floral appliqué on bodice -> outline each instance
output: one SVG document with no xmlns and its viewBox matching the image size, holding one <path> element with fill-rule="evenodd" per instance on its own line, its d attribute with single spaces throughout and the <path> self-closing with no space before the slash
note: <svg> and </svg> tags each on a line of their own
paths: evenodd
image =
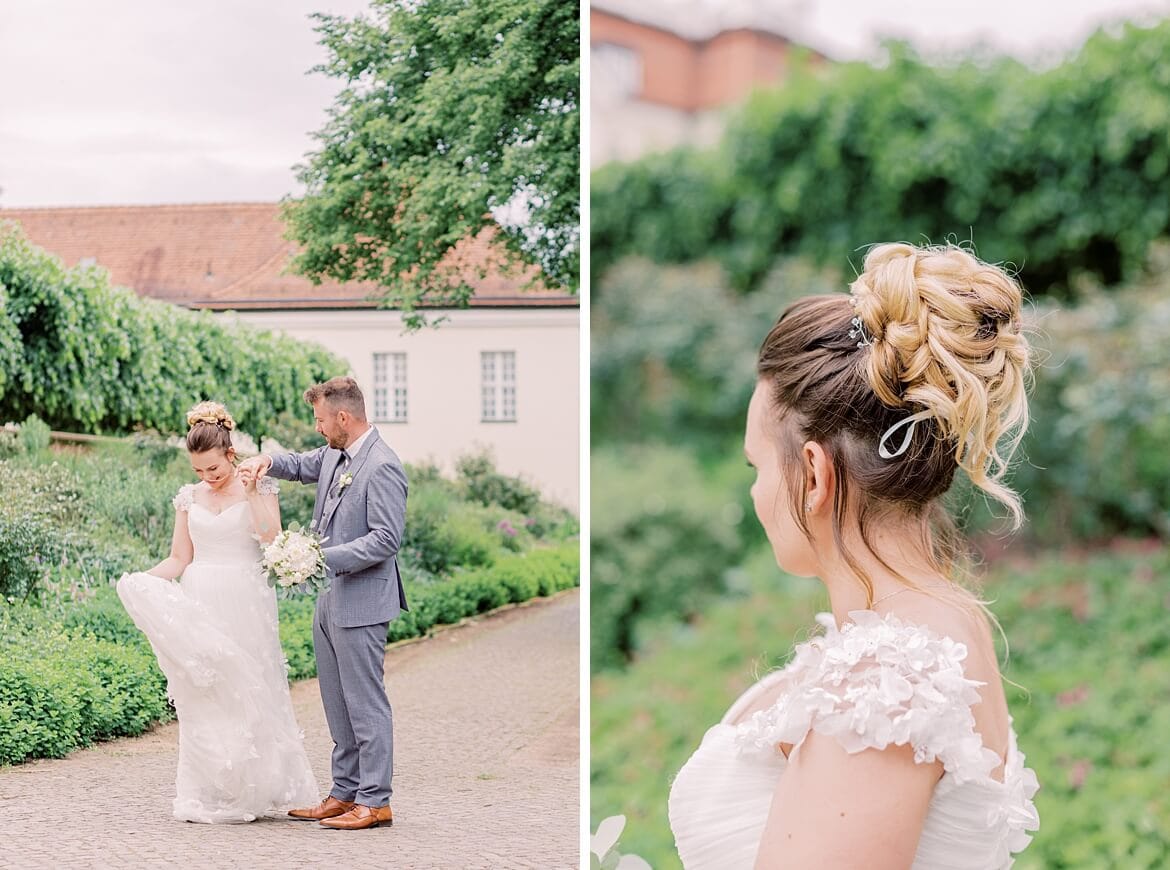
<svg viewBox="0 0 1170 870">
<path fill-rule="evenodd" d="M 753 864 L 775 786 L 788 763 L 779 748 L 783 743 L 798 747 L 812 731 L 834 738 L 850 753 L 896 745 L 911 745 L 917 763 L 942 762 L 945 772 L 936 787 L 913 867 L 917 870 L 941 866 L 987 870 L 1011 867 L 1011 854 L 1026 848 L 1039 821 L 1032 799 L 1039 785 L 1017 748 L 1014 730 L 1010 730 L 1002 781 L 992 777 L 1002 760 L 982 743 L 971 707 L 980 701 L 979 683 L 964 676 L 965 645 L 921 626 L 871 611 L 853 611 L 840 630 L 830 613 L 816 616 L 826 633 L 797 646 L 790 664 L 759 681 L 708 734 L 673 784 L 669 817 L 686 868 L 734 868 Z M 761 691 L 779 686 L 781 692 L 775 703 L 738 723 L 737 716 Z"/>
</svg>

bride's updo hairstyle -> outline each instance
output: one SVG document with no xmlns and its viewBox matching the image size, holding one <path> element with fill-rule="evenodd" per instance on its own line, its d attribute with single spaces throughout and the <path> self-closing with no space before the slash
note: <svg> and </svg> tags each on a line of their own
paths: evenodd
<svg viewBox="0 0 1170 870">
<path fill-rule="evenodd" d="M 210 401 L 205 401 L 194 406 L 187 414 L 187 422 L 189 429 L 186 438 L 186 446 L 189 452 L 198 453 L 214 450 L 221 450 L 226 453 L 233 449 L 231 433 L 236 423 L 223 404 Z"/>
<path fill-rule="evenodd" d="M 1002 480 L 1026 426 L 1029 347 L 1021 328 L 1021 287 L 1001 268 L 981 261 L 961 247 L 884 244 L 871 248 L 850 293 L 807 297 L 788 306 L 763 342 L 757 361 L 758 377 L 771 387 L 772 409 L 791 493 L 793 515 L 807 537 L 812 535 L 801 506 L 806 488 L 800 446 L 807 441 L 819 442 L 831 457 L 837 484 L 833 516 L 834 539 L 873 603 L 873 588 L 869 577 L 844 544 L 843 532 L 854 516 L 863 544 L 876 556 L 870 534 L 875 520 L 902 518 L 916 522 L 923 550 L 941 575 L 951 574 L 961 541 L 940 498 L 950 487 L 957 469 L 963 469 L 973 485 L 1005 506 L 1017 528 L 1023 516 L 1019 497 Z M 911 578 L 901 578 L 911 588 L 923 588 Z"/>
</svg>

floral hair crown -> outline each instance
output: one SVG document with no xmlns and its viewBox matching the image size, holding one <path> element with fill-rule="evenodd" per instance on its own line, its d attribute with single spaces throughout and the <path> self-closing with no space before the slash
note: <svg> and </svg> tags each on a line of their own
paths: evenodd
<svg viewBox="0 0 1170 870">
<path fill-rule="evenodd" d="M 234 429 L 234 421 L 232 417 L 225 412 L 209 411 L 196 408 L 187 414 L 187 426 L 192 427 L 197 423 L 204 423 L 220 426 L 225 429 L 230 430 Z"/>
</svg>

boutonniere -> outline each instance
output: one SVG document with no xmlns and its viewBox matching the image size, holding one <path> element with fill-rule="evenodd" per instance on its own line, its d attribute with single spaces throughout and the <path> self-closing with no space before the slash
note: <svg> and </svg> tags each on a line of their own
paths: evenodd
<svg viewBox="0 0 1170 870">
<path fill-rule="evenodd" d="M 339 496 L 353 481 L 353 474 L 350 472 L 344 472 L 340 478 L 337 487 L 337 492 Z"/>
</svg>

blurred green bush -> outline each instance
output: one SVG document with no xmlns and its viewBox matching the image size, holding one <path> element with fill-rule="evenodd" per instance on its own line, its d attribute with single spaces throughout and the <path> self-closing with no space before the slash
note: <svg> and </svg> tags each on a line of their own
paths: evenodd
<svg viewBox="0 0 1170 870">
<path fill-rule="evenodd" d="M 591 669 L 624 665 L 638 649 L 640 625 L 665 617 L 685 620 L 696 616 L 727 587 L 727 579 L 741 559 L 742 545 L 739 529 L 745 518 L 746 481 L 740 491 L 715 483 L 694 458 L 684 450 L 662 447 L 623 446 L 594 449 L 591 459 L 592 484 L 590 590 Z"/>
<path fill-rule="evenodd" d="M 592 175 L 591 260 L 595 280 L 629 254 L 674 263 L 716 258 L 738 292 L 757 288 L 780 256 L 804 255 L 846 273 L 860 246 L 885 241 L 972 237 L 986 260 L 1019 262 L 1025 284 L 1033 293 L 1067 296 L 1078 274 L 1091 274 L 1110 285 L 1138 275 L 1151 242 L 1170 231 L 1170 200 L 1163 193 L 1170 180 L 1170 20 L 1145 28 L 1132 25 L 1094 35 L 1077 54 L 1051 70 L 1036 71 L 1011 60 L 979 57 L 943 65 L 925 63 L 906 45 L 890 43 L 884 64 L 839 63 L 797 67 L 779 88 L 759 91 L 735 114 L 719 146 L 704 152 L 685 148 L 599 169 Z"/>
</svg>

